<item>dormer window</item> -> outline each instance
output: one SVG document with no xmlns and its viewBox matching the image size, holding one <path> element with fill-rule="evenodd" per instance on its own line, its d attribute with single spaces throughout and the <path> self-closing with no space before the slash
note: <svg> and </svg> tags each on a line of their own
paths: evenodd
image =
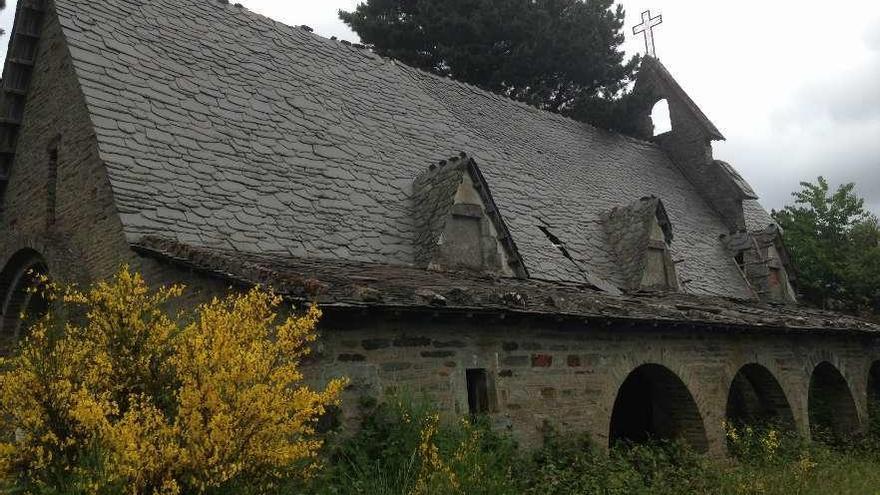
<svg viewBox="0 0 880 495">
<path fill-rule="evenodd" d="M 447 262 L 447 268 L 456 269 L 482 270 L 493 267 L 498 264 L 493 252 L 496 242 L 485 221 L 481 205 L 460 203 L 453 205 L 450 216 L 438 242 L 444 258 Z"/>
<path fill-rule="evenodd" d="M 432 270 L 463 270 L 526 278 L 527 273 L 508 229 L 489 191 L 489 187 L 473 159 L 463 155 L 431 167 L 416 179 L 413 186 L 414 220 L 417 229 L 416 248 L 416 258 L 419 265 Z"/>
<path fill-rule="evenodd" d="M 641 283 L 642 288 L 665 290 L 675 290 L 678 284 L 674 266 L 665 238 L 664 234 L 655 216 L 651 229 L 651 233 L 648 243 L 642 282 Z"/>
<path fill-rule="evenodd" d="M 796 302 L 795 293 L 791 283 L 791 275 L 789 259 L 782 241 L 781 233 L 776 225 L 770 225 L 767 229 L 753 232 L 742 231 L 721 237 L 727 249 L 732 255 L 754 294 L 761 300 L 770 302 L 783 303 Z"/>
<path fill-rule="evenodd" d="M 655 197 L 645 197 L 629 205 L 613 209 L 606 217 L 605 224 L 610 243 L 616 253 L 618 264 L 624 276 L 624 288 L 629 291 L 649 290 L 664 291 L 678 291 L 679 284 L 670 250 L 670 246 L 673 239 L 672 226 L 661 201 Z"/>
</svg>

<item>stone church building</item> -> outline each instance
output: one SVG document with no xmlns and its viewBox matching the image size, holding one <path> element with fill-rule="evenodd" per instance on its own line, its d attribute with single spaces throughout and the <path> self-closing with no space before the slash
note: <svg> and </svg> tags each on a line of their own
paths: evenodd
<svg viewBox="0 0 880 495">
<path fill-rule="evenodd" d="M 254 284 L 272 285 L 296 305 L 317 300 L 325 312 L 320 342 L 306 372 L 316 384 L 344 374 L 352 379 L 345 413 L 353 416 L 358 395 L 378 396 L 404 389 L 426 394 L 452 414 L 484 413 L 527 443 L 538 441 L 545 424 L 589 433 L 602 444 L 652 435 L 684 439 L 700 450 L 720 455 L 725 449 L 722 420 L 773 418 L 807 436 L 818 425 L 842 434 L 860 432 L 868 418 L 868 401 L 880 384 L 880 327 L 849 317 L 800 307 L 795 295 L 796 280 L 778 229 L 736 169 L 713 157 L 711 142 L 724 138 L 657 59 L 646 59 L 636 88 L 652 103 L 667 101 L 673 130 L 654 137 L 649 105 L 641 117 L 642 140 L 610 133 L 379 57 L 363 47 L 321 37 L 215 0 L 19 0 L 3 74 L 0 104 L 0 329 L 7 345 L 22 335 L 19 313 L 39 311 L 43 302 L 26 292 L 30 269 L 61 279 L 85 282 L 111 276 L 126 262 L 156 284 L 185 282 L 192 302 Z"/>
</svg>

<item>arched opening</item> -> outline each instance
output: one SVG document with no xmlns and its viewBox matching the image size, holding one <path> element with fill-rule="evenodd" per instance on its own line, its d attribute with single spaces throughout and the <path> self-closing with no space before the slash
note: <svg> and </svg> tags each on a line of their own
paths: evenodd
<svg viewBox="0 0 880 495">
<path fill-rule="evenodd" d="M 876 435 L 880 434 L 880 360 L 873 363 L 869 371 L 867 387 L 868 430 L 872 435 Z"/>
<path fill-rule="evenodd" d="M 747 364 L 738 371 L 731 383 L 726 408 L 727 421 L 735 425 L 765 426 L 790 430 L 794 430 L 795 425 L 794 418 L 790 405 L 779 383 L 768 369 L 758 364 Z"/>
<path fill-rule="evenodd" d="M 665 367 L 654 364 L 647 364 L 639 367 L 630 373 L 620 388 L 613 409 L 610 427 L 609 445 L 612 446 L 621 441 L 640 443 L 653 439 L 683 440 L 696 450 L 703 452 L 709 450 L 704 425 L 696 403 L 685 385 L 678 376 Z"/>
<path fill-rule="evenodd" d="M 837 443 L 847 440 L 859 431 L 859 419 L 855 403 L 845 378 L 830 362 L 821 362 L 814 370 L 810 380 L 808 403 L 808 408 L 811 432 L 814 440 Z"/>
<path fill-rule="evenodd" d="M 21 336 L 23 331 L 29 327 L 31 323 L 45 315 L 48 310 L 48 303 L 41 291 L 30 291 L 35 285 L 35 277 L 48 274 L 48 268 L 42 256 L 34 250 L 26 249 L 15 254 L 0 273 L 0 353 L 5 353 L 16 343 Z M 25 314 L 25 319 L 20 318 Z"/>
<path fill-rule="evenodd" d="M 652 107 L 651 118 L 654 129 L 653 135 L 656 136 L 672 131 L 671 115 L 667 99 L 661 99 Z"/>
</svg>

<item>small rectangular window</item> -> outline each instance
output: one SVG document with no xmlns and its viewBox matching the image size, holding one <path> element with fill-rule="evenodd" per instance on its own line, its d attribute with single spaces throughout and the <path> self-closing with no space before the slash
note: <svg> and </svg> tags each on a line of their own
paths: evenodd
<svg viewBox="0 0 880 495">
<path fill-rule="evenodd" d="M 469 410 L 473 415 L 490 413 L 490 391 L 488 374 L 486 369 L 467 369 L 466 374 Z"/>
<path fill-rule="evenodd" d="M 53 148 L 49 150 L 49 156 L 47 182 L 47 214 L 46 218 L 48 227 L 52 227 L 56 221 L 57 197 L 57 185 L 58 179 L 57 175 L 58 161 L 58 148 Z"/>
</svg>

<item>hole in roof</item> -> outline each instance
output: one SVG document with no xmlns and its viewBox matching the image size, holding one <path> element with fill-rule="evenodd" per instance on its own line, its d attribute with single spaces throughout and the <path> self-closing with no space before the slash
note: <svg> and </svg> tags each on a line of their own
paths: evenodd
<svg viewBox="0 0 880 495">
<path fill-rule="evenodd" d="M 565 247 L 564 243 L 556 236 L 545 226 L 539 226 L 539 229 L 543 232 L 550 242 L 552 246 L 560 251 L 566 258 L 571 259 L 570 255 Z"/>
<path fill-rule="evenodd" d="M 651 117 L 654 128 L 654 137 L 672 131 L 672 126 L 668 102 L 665 98 L 655 103 L 655 104 L 652 110 Z"/>
</svg>

